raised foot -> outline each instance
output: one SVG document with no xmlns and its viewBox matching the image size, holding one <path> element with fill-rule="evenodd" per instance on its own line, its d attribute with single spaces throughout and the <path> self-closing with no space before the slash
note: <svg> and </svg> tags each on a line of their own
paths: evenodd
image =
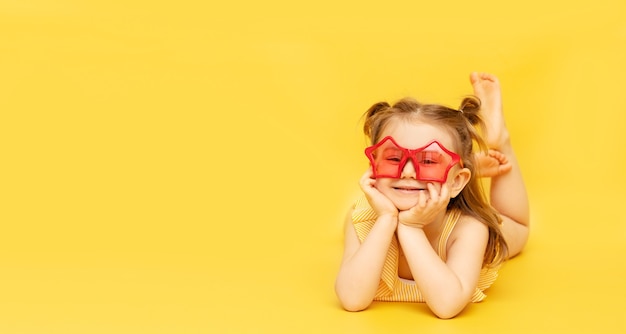
<svg viewBox="0 0 626 334">
<path fill-rule="evenodd" d="M 470 81 L 474 90 L 474 95 L 480 99 L 481 103 L 481 108 L 480 113 L 486 125 L 486 132 L 484 135 L 485 141 L 490 149 L 498 150 L 507 142 L 509 134 L 505 124 L 502 104 L 501 89 L 499 81 L 497 77 L 488 73 L 482 73 L 474 72 L 470 74 Z"/>
<path fill-rule="evenodd" d="M 512 166 L 505 155 L 498 151 L 494 150 L 490 150 L 485 154 L 480 153 L 475 156 L 477 167 L 478 177 L 493 177 L 498 176 L 504 174 L 508 172 L 512 169 Z"/>
</svg>

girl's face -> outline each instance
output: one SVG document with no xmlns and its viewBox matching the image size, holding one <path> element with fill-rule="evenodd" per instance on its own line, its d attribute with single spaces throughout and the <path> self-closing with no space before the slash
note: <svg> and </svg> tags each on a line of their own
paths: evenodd
<svg viewBox="0 0 626 334">
<path fill-rule="evenodd" d="M 380 136 L 381 139 L 387 136 L 391 136 L 400 146 L 411 149 L 416 149 L 428 144 L 434 140 L 439 142 L 449 150 L 454 151 L 454 142 L 452 137 L 445 129 L 426 123 L 421 123 L 394 118 L 388 124 Z M 391 200 L 394 205 L 400 210 L 407 210 L 416 205 L 419 198 L 419 193 L 423 191 L 428 195 L 427 184 L 430 182 L 421 181 L 416 178 L 416 171 L 412 161 L 409 160 L 404 167 L 400 178 L 377 178 L 375 185 L 378 190 Z M 458 163 L 454 167 L 449 170 L 446 183 L 453 183 L 454 175 L 459 169 Z M 441 189 L 441 184 L 436 182 L 431 182 L 439 192 Z"/>
</svg>

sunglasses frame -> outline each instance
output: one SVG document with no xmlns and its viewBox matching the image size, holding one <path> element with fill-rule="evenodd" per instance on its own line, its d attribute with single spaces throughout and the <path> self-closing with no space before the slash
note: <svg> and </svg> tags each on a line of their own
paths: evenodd
<svg viewBox="0 0 626 334">
<path fill-rule="evenodd" d="M 459 155 L 449 150 L 436 140 L 434 140 L 419 148 L 415 149 L 408 149 L 401 146 L 390 136 L 387 136 L 377 143 L 365 149 L 365 154 L 368 158 L 372 167 L 374 178 L 401 178 L 402 171 L 410 158 L 416 170 L 416 178 L 421 181 L 429 181 L 441 183 L 446 182 L 449 170 L 456 164 L 459 163 L 462 168 L 463 164 Z M 452 159 L 446 168 L 443 179 L 427 178 L 419 178 L 419 164 L 416 158 L 416 154 L 422 151 L 433 144 L 435 144 L 451 157 Z M 376 170 L 376 163 L 375 158 L 372 153 L 387 141 L 391 141 L 396 147 L 400 149 L 403 153 L 401 160 L 398 165 L 398 170 L 397 175 L 379 175 Z"/>
</svg>

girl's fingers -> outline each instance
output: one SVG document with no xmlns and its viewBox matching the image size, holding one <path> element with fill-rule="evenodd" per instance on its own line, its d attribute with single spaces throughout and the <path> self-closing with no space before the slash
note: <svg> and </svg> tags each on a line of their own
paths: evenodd
<svg viewBox="0 0 626 334">
<path fill-rule="evenodd" d="M 440 197 L 442 200 L 447 201 L 450 197 L 450 187 L 447 185 L 449 184 L 444 183 L 441 188 Z"/>
<path fill-rule="evenodd" d="M 372 180 L 372 170 L 373 169 L 369 168 L 368 169 L 361 177 L 361 182 L 365 181 L 366 180 Z"/>
<path fill-rule="evenodd" d="M 430 198 L 430 203 L 431 207 L 438 207 L 442 205 L 447 205 L 448 200 L 450 191 L 448 185 L 444 183 L 438 188 L 434 183 L 428 183 L 427 186 L 429 192 Z"/>
<path fill-rule="evenodd" d="M 369 168 L 362 176 L 359 183 L 360 183 L 362 189 L 365 190 L 374 186 L 375 179 L 372 178 L 373 174 L 371 168 Z"/>
<path fill-rule="evenodd" d="M 438 202 L 439 198 L 439 194 L 433 183 L 428 183 L 427 185 L 427 189 L 428 189 L 431 201 L 434 203 Z"/>
<path fill-rule="evenodd" d="M 422 209 L 426 207 L 427 205 L 429 200 L 427 195 L 426 192 L 422 191 L 420 191 L 419 194 L 419 199 L 418 203 L 420 208 Z"/>
</svg>

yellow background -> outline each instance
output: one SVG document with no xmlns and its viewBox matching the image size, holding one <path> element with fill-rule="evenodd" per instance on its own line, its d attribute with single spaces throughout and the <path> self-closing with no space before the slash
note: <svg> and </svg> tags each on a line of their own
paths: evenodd
<svg viewBox="0 0 626 334">
<path fill-rule="evenodd" d="M 626 215 L 623 190 L 626 185 L 626 3 L 622 0 L 570 1 L 351 1 L 72 1 L 0 0 L 0 333 L 431 333 L 626 332 Z M 424 101 L 455 105 L 471 91 L 467 76 L 473 70 L 492 72 L 501 78 L 507 120 L 529 189 L 533 229 L 526 252 L 506 265 L 485 302 L 471 306 L 450 322 L 436 319 L 423 304 L 378 303 L 361 313 L 342 312 L 332 289 L 342 250 L 341 220 L 358 191 L 357 182 L 366 166 L 360 116 L 374 102 L 412 95 Z"/>
</svg>

